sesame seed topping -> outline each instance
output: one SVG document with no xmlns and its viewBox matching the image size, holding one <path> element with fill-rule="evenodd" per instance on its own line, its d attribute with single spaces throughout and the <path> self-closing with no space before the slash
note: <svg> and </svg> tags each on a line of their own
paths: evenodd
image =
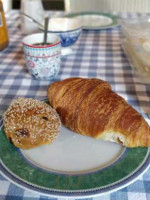
<svg viewBox="0 0 150 200">
<path fill-rule="evenodd" d="M 25 149 L 29 144 L 34 147 L 34 143 L 37 146 L 46 143 L 50 143 L 57 137 L 61 123 L 58 115 L 54 109 L 44 102 L 29 98 L 19 98 L 15 100 L 14 100 L 4 114 L 4 126 L 5 132 L 8 137 L 12 139 L 12 142 L 17 146 L 19 142 L 19 148 L 22 144 L 23 145 Z"/>
</svg>

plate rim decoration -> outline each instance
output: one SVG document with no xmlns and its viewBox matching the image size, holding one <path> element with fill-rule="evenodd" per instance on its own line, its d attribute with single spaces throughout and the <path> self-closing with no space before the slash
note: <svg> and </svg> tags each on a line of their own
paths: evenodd
<svg viewBox="0 0 150 200">
<path fill-rule="evenodd" d="M 110 29 L 118 26 L 119 25 L 118 20 L 119 17 L 116 15 L 110 13 L 100 12 L 94 12 L 86 11 L 84 12 L 79 12 L 69 13 L 64 16 L 65 17 L 71 18 L 84 15 L 94 15 L 107 17 L 111 19 L 112 19 L 112 23 L 110 25 L 98 26 L 84 26 L 83 24 L 83 30 L 97 30 Z"/>
</svg>

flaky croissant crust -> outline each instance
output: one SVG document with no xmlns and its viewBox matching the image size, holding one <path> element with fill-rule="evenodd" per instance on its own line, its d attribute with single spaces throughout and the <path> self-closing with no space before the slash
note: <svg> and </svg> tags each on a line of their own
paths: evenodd
<svg viewBox="0 0 150 200">
<path fill-rule="evenodd" d="M 106 82 L 102 80 L 98 79 L 72 78 L 69 78 L 62 81 L 55 82 L 49 87 L 48 91 L 48 95 L 51 106 L 56 109 L 60 116 L 62 122 L 65 126 L 78 133 L 96 138 L 99 138 L 119 143 L 127 147 L 150 146 L 150 129 L 147 123 L 142 116 L 123 99 L 123 98 L 112 91 L 110 85 Z"/>
</svg>

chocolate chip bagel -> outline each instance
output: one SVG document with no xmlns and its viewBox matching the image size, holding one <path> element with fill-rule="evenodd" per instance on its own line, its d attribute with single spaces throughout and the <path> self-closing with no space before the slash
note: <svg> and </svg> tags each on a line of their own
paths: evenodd
<svg viewBox="0 0 150 200">
<path fill-rule="evenodd" d="M 44 102 L 29 98 L 19 98 L 15 100 L 14 100 L 8 109 L 4 114 L 4 119 L 3 117 L 4 125 L 4 130 L 7 137 L 15 146 L 24 149 L 28 149 L 36 147 L 41 145 L 50 144 L 57 136 L 59 131 L 60 125 L 60 120 L 58 115 L 54 109 Z"/>
</svg>

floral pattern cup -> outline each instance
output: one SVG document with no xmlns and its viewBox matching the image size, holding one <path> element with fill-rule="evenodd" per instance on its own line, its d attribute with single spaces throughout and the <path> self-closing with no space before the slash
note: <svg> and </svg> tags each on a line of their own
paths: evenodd
<svg viewBox="0 0 150 200">
<path fill-rule="evenodd" d="M 36 45 L 38 42 L 38 44 L 43 43 L 43 37 L 44 37 L 43 33 L 36 33 L 38 34 L 33 34 L 25 37 L 23 40 L 23 48 L 25 57 L 26 65 L 30 73 L 35 78 L 41 80 L 50 80 L 55 78 L 59 72 L 60 68 L 61 58 L 61 41 L 60 39 L 57 35 L 53 34 L 48 34 L 47 37 L 47 43 L 49 44 L 43 45 Z"/>
</svg>

